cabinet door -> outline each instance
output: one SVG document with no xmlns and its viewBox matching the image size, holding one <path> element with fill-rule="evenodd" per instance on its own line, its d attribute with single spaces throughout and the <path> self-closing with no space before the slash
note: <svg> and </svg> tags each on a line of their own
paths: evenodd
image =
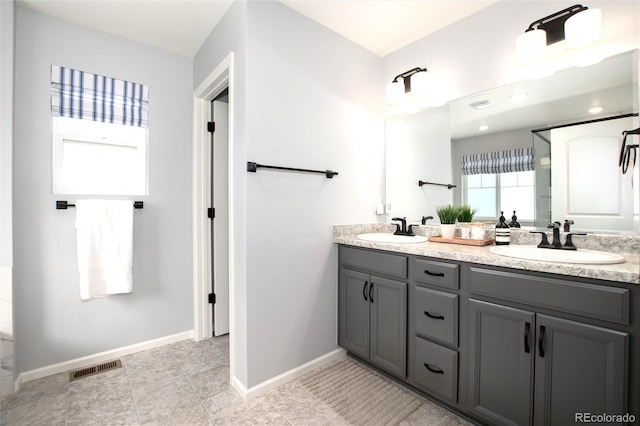
<svg viewBox="0 0 640 426">
<path fill-rule="evenodd" d="M 532 403 L 532 394 L 534 339 L 534 313 L 485 302 L 470 299 L 470 356 L 469 375 L 470 411 L 494 425 L 530 425 Z"/>
<path fill-rule="evenodd" d="M 352 352 L 366 358 L 369 358 L 369 330 L 370 326 L 369 301 L 370 284 L 369 275 L 364 273 L 349 270 L 342 268 L 340 269 L 339 286 L 339 345 Z"/>
<path fill-rule="evenodd" d="M 406 283 L 394 281 L 378 277 L 372 276 L 373 289 L 370 308 L 371 312 L 371 335 L 370 360 L 390 372 L 402 377 L 406 377 L 406 321 L 407 287 Z"/>
<path fill-rule="evenodd" d="M 534 423 L 538 425 L 563 425 L 576 423 L 576 414 L 585 413 L 595 413 L 622 414 L 626 413 L 625 395 L 627 372 L 626 359 L 628 334 L 595 326 L 538 314 L 537 319 L 537 354 L 535 362 L 535 400 Z"/>
</svg>

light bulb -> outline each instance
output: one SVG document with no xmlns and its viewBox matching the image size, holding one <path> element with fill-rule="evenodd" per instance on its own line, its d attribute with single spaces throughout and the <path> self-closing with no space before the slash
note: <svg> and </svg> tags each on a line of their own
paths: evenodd
<svg viewBox="0 0 640 426">
<path fill-rule="evenodd" d="M 386 86 L 386 96 L 388 104 L 397 104 L 401 103 L 404 97 L 404 81 L 398 82 L 393 82 Z"/>
<path fill-rule="evenodd" d="M 428 74 L 425 70 L 414 74 L 410 77 L 411 79 L 411 96 L 420 96 L 427 93 L 430 88 L 430 79 Z"/>
<path fill-rule="evenodd" d="M 593 43 L 600 39 L 602 35 L 602 15 L 600 9 L 588 9 L 583 11 L 579 12 L 567 19 L 564 25 L 565 35 L 566 48 L 579 48 Z"/>
<path fill-rule="evenodd" d="M 525 64 L 537 61 L 541 59 L 545 56 L 546 48 L 546 32 L 543 30 L 537 29 L 535 30 L 531 30 L 524 33 L 519 36 L 516 41 L 516 59 L 519 64 Z"/>
</svg>

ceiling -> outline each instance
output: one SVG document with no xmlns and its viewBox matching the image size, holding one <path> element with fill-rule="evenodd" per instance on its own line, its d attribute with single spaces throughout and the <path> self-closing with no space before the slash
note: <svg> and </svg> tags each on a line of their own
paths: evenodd
<svg viewBox="0 0 640 426">
<path fill-rule="evenodd" d="M 193 57 L 234 0 L 17 0 L 17 3 L 41 12 L 120 36 L 187 56 Z M 474 13 L 498 0 L 416 0 L 412 1 L 390 0 L 279 0 L 284 4 L 315 21 L 329 28 L 377 55 L 384 56 L 443 27 Z"/>
</svg>

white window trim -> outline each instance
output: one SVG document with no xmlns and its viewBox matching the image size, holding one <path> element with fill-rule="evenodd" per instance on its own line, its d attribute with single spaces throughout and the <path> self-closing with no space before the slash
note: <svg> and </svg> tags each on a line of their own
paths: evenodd
<svg viewBox="0 0 640 426">
<path fill-rule="evenodd" d="M 496 203 L 495 207 L 496 211 L 496 217 L 475 216 L 474 219 L 482 221 L 495 221 L 500 216 L 501 196 L 501 184 L 500 173 L 494 173 L 496 176 L 495 195 Z M 468 181 L 467 179 L 469 175 L 462 175 L 462 199 L 464 204 L 468 204 Z M 535 218 L 531 219 L 520 219 L 519 217 L 518 222 L 523 226 L 533 226 L 535 222 Z M 511 216 L 511 212 L 505 212 L 505 216 L 507 219 L 507 224 L 510 220 Z M 535 201 L 534 199 L 534 215 L 535 213 Z M 516 173 L 522 173 L 521 171 Z M 535 187 L 535 182 L 533 186 Z"/>
<path fill-rule="evenodd" d="M 90 130 L 84 132 L 80 131 L 72 133 L 68 132 L 63 133 L 59 132 L 59 120 L 66 119 L 61 117 L 52 117 L 52 193 L 57 194 L 113 195 L 134 195 L 143 196 L 148 195 L 148 157 L 147 153 L 148 137 L 148 129 L 144 129 L 145 137 L 142 142 L 124 139 L 120 133 L 116 131 L 114 136 L 109 138 L 98 136 Z M 137 156 L 137 164 L 141 166 L 139 179 L 140 185 L 128 191 L 103 190 L 74 185 L 65 184 L 63 178 L 64 164 L 63 153 L 65 141 L 74 141 L 86 143 L 94 143 L 104 145 L 112 145 L 136 148 Z M 113 129 L 113 124 L 74 119 L 84 123 L 88 127 L 101 127 Z"/>
</svg>

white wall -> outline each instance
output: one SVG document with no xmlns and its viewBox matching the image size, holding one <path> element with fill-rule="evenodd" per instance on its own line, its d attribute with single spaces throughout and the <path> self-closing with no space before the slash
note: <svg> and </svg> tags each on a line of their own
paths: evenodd
<svg viewBox="0 0 640 426">
<path fill-rule="evenodd" d="M 247 237 L 248 385 L 253 386 L 337 348 L 337 246 L 332 243 L 332 225 L 340 223 L 377 222 L 374 206 L 384 189 L 383 89 L 380 58 L 278 2 L 248 3 L 247 74 L 247 160 L 269 165 L 338 171 L 339 175 L 330 180 L 323 176 L 262 170 L 247 176 Z"/>
<path fill-rule="evenodd" d="M 233 101 L 230 107 L 234 116 L 233 141 L 230 147 L 233 175 L 229 178 L 234 191 L 232 195 L 235 205 L 233 216 L 234 227 L 232 231 L 234 244 L 232 248 L 234 261 L 230 275 L 234 277 L 234 289 L 235 294 L 233 310 L 235 314 L 234 335 L 230 342 L 234 347 L 232 351 L 234 358 L 231 364 L 232 374 L 239 382 L 246 386 L 247 382 L 247 315 L 246 292 L 246 249 L 248 242 L 246 228 L 246 83 L 246 33 L 247 21 L 246 2 L 235 1 L 199 50 L 193 59 L 194 77 L 194 89 L 199 86 L 230 52 L 234 52 L 234 93 L 229 94 Z M 215 206 L 219 209 L 226 206 Z"/>
<path fill-rule="evenodd" d="M 0 267 L 12 266 L 12 170 L 13 164 L 12 160 L 13 124 L 13 93 L 14 63 L 14 1 L 1 1 L 0 6 Z"/>
<path fill-rule="evenodd" d="M 16 351 L 18 372 L 22 372 L 64 361 L 190 330 L 193 326 L 192 310 L 191 209 L 192 64 L 191 59 L 63 21 L 18 6 L 16 24 L 14 215 L 14 297 L 16 320 Z M 51 191 L 50 64 L 57 64 L 146 84 L 150 92 L 149 161 L 149 196 L 138 198 L 145 202 L 144 210 L 135 210 L 134 218 L 133 293 L 82 302 L 79 297 L 74 225 L 75 210 L 55 210 L 55 199 L 75 201 L 76 197 L 52 195 Z"/>
<path fill-rule="evenodd" d="M 381 59 L 277 2 L 264 2 L 235 2 L 194 59 L 194 84 L 195 88 L 230 51 L 234 51 L 237 86 L 233 105 L 236 123 L 233 145 L 235 221 L 235 296 L 234 375 L 245 387 L 250 388 L 337 348 L 337 249 L 332 242 L 332 226 L 337 223 L 375 222 L 374 204 L 384 191 L 383 87 L 381 75 Z M 332 169 L 340 173 L 331 180 L 317 175 L 282 173 L 261 170 L 255 174 L 246 173 L 246 161 L 313 169 Z"/>
<path fill-rule="evenodd" d="M 523 1 L 501 0 L 496 3 L 386 56 L 384 60 L 384 80 L 390 83 L 395 75 L 417 66 L 427 67 L 429 72 L 439 76 L 450 84 L 449 99 L 453 99 L 523 80 L 527 71 L 515 63 L 515 40 L 532 22 L 568 7 L 567 3 L 556 1 Z M 603 37 L 594 47 L 606 57 L 638 48 L 640 44 L 639 22 L 640 18 L 640 1 L 592 1 L 586 6 L 601 9 L 603 16 Z M 561 42 L 550 46 L 551 57 L 557 58 L 566 54 Z"/>
<path fill-rule="evenodd" d="M 452 184 L 452 161 L 451 150 L 446 143 L 451 140 L 449 107 L 446 105 L 438 108 L 426 109 L 416 113 L 397 116 L 386 120 L 386 199 L 387 207 L 391 206 L 388 217 L 389 221 L 394 217 L 405 217 L 413 223 L 420 223 L 421 217 L 430 215 L 435 218 L 427 224 L 439 223 L 436 207 L 453 202 L 453 190 L 446 187 L 431 185 L 418 186 L 418 180 L 443 184 Z"/>
<path fill-rule="evenodd" d="M 0 374 L 0 395 L 5 395 L 14 391 L 14 380 L 13 303 L 13 296 L 11 270 L 13 259 L 12 199 L 13 195 L 12 187 L 13 159 L 13 98 L 14 60 L 14 26 L 15 10 L 13 1 L 1 1 L 0 6 L 0 337 L 0 362 L 2 366 Z"/>
</svg>

